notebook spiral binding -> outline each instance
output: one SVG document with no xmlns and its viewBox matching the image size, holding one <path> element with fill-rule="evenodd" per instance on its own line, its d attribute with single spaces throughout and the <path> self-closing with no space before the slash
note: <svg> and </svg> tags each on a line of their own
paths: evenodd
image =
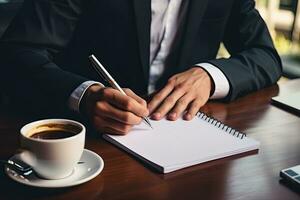
<svg viewBox="0 0 300 200">
<path fill-rule="evenodd" d="M 228 133 L 238 138 L 242 139 L 247 136 L 246 135 L 246 134 L 241 132 L 234 129 L 229 126 L 226 125 L 220 121 L 210 116 L 209 116 L 202 112 L 198 112 L 197 115 L 198 118 L 200 118 L 218 128 L 223 130 Z"/>
</svg>

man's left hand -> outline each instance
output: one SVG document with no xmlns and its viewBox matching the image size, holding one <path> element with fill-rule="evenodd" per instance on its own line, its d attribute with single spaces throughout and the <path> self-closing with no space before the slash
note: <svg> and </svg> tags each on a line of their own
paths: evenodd
<svg viewBox="0 0 300 200">
<path fill-rule="evenodd" d="M 171 77 L 165 87 L 156 93 L 151 100 L 148 105 L 149 112 L 151 113 L 151 118 L 155 120 L 159 120 L 166 116 L 170 120 L 177 120 L 182 114 L 184 111 L 183 119 L 187 120 L 191 120 L 203 105 L 208 101 L 211 91 L 213 87 L 213 81 L 206 71 L 199 67 L 194 67 L 186 71 L 175 75 Z"/>
</svg>

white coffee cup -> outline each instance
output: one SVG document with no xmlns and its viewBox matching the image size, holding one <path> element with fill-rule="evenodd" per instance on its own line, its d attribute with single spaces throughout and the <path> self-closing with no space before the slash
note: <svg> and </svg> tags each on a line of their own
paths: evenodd
<svg viewBox="0 0 300 200">
<path fill-rule="evenodd" d="M 82 155 L 84 149 L 86 128 L 80 123 L 72 120 L 62 119 L 47 119 L 30 123 L 21 128 L 20 132 L 21 150 L 17 156 L 24 162 L 31 166 L 40 177 L 47 179 L 61 179 L 70 175 Z M 71 133 L 70 135 L 62 134 L 66 132 Z M 57 136 L 61 136 L 63 138 L 55 137 Z"/>
</svg>

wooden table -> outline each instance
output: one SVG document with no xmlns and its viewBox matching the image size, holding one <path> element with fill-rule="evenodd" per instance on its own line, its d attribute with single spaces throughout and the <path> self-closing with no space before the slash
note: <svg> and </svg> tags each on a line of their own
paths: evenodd
<svg viewBox="0 0 300 200">
<path fill-rule="evenodd" d="M 166 175 L 159 174 L 151 170 L 121 150 L 100 139 L 87 139 L 86 147 L 102 156 L 105 162 L 105 167 L 102 173 L 94 179 L 82 185 L 65 189 L 39 189 L 21 185 L 10 180 L 4 173 L 0 173 L 0 199 L 103 199 L 212 199 L 216 200 L 221 199 L 261 199 L 265 200 L 300 199 L 300 192 L 289 188 L 285 183 L 280 182 L 279 173 L 281 169 L 300 164 L 300 118 L 270 104 L 271 97 L 283 92 L 282 88 L 292 91 L 299 90 L 300 80 L 288 82 L 283 85 L 270 87 L 242 98 L 234 102 L 227 104 L 212 102 L 206 105 L 203 110 L 214 117 L 238 129 L 247 133 L 249 137 L 255 138 L 261 142 L 259 153 L 246 156 L 238 156 L 205 163 Z M 16 113 L 6 113 L 0 112 L 0 159 L 9 158 L 18 147 L 18 129 L 32 119 Z"/>
</svg>

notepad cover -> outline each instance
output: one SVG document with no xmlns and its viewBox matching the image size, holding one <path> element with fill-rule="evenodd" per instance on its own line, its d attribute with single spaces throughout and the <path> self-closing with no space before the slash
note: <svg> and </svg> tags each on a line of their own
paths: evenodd
<svg viewBox="0 0 300 200">
<path fill-rule="evenodd" d="M 180 169 L 205 162 L 233 155 L 257 149 L 259 148 L 259 142 L 256 141 L 247 137 L 239 138 L 228 133 L 214 125 L 196 117 L 192 121 L 187 121 L 180 119 L 176 121 L 169 121 L 165 119 L 158 121 L 151 120 L 152 129 L 143 124 L 134 127 L 130 133 L 124 136 L 112 135 L 105 134 L 103 138 L 114 144 L 163 173 L 168 173 Z"/>
</svg>

